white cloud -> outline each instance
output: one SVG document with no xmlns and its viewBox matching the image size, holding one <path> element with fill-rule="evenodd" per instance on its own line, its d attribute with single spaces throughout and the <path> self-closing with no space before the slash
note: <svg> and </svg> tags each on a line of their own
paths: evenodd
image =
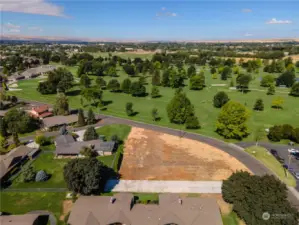
<svg viewBox="0 0 299 225">
<path fill-rule="evenodd" d="M 247 33 L 243 36 L 248 37 L 253 36 L 253 34 L 249 33 Z"/>
<path fill-rule="evenodd" d="M 21 27 L 19 25 L 15 25 L 9 22 L 5 24 L 4 23 L 4 27 L 8 29 L 18 29 Z"/>
<path fill-rule="evenodd" d="M 36 14 L 52 16 L 65 17 L 64 11 L 63 8 L 59 6 L 52 3 L 49 3 L 44 0 L 0 0 L 0 11 L 17 12 L 21 13 Z"/>
<path fill-rule="evenodd" d="M 251 13 L 252 11 L 252 9 L 246 8 L 241 10 L 243 11 L 241 12 L 247 13 Z"/>
<path fill-rule="evenodd" d="M 28 27 L 28 30 L 35 31 L 41 31 L 39 32 L 43 31 L 43 29 L 39 27 Z"/>
<path fill-rule="evenodd" d="M 20 29 L 10 29 L 6 31 L 9 31 L 7 32 L 15 33 L 19 33 L 20 31 Z"/>
<path fill-rule="evenodd" d="M 168 11 L 167 12 L 165 7 L 163 7 L 160 9 L 162 10 L 156 13 L 156 17 L 154 18 L 159 19 L 165 17 L 176 17 L 177 15 L 177 13 Z"/>
<path fill-rule="evenodd" d="M 266 24 L 290 24 L 293 22 L 289 20 L 278 20 L 275 18 L 270 19 L 272 20 L 266 21 Z"/>
</svg>

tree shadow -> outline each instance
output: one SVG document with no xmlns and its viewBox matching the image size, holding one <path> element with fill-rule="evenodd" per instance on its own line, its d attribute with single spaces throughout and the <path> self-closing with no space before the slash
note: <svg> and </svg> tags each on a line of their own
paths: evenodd
<svg viewBox="0 0 299 225">
<path fill-rule="evenodd" d="M 139 112 L 134 112 L 130 115 L 128 116 L 132 117 L 135 116 L 139 114 Z"/>
<path fill-rule="evenodd" d="M 153 99 L 160 98 L 163 96 L 159 94 L 159 95 L 152 97 Z"/>
<path fill-rule="evenodd" d="M 71 90 L 73 91 L 69 91 L 65 94 L 68 96 L 75 96 L 80 95 L 81 91 L 82 90 Z"/>
<path fill-rule="evenodd" d="M 154 121 L 154 122 L 158 122 L 161 121 L 162 118 L 161 117 L 157 117 Z"/>
<path fill-rule="evenodd" d="M 107 106 L 113 103 L 113 101 L 111 100 L 107 100 L 109 101 L 102 100 L 102 104 L 103 106 Z"/>
</svg>

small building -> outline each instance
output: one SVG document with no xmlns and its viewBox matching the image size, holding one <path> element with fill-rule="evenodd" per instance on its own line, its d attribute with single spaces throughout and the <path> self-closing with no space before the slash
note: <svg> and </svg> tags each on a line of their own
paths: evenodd
<svg viewBox="0 0 299 225">
<path fill-rule="evenodd" d="M 34 151 L 34 149 L 28 147 L 23 145 L 20 146 L 12 150 L 8 153 L 4 155 L 0 155 L 0 180 L 2 180 L 8 175 L 19 165 L 27 159 L 28 159 L 28 154 L 32 151 Z"/>
<path fill-rule="evenodd" d="M 29 112 L 31 115 L 37 118 L 38 118 L 42 119 L 53 115 L 53 113 L 49 111 L 49 106 L 47 105 L 40 105 L 42 106 L 33 107 Z"/>
<path fill-rule="evenodd" d="M 42 119 L 44 128 L 44 130 L 49 130 L 55 128 L 55 127 L 58 128 L 64 125 L 68 125 L 76 123 L 78 120 L 78 116 L 75 114 L 70 114 L 72 115 L 62 116 L 61 115 L 57 116 L 47 117 Z"/>
<path fill-rule="evenodd" d="M 106 142 L 103 141 L 98 139 L 97 140 L 83 141 L 75 141 L 72 135 L 68 134 L 66 135 L 61 135 L 55 138 L 56 151 L 55 152 L 56 156 L 79 156 L 81 151 L 84 147 L 88 147 L 98 155 L 102 156 L 105 155 L 111 155 L 115 149 L 116 145 L 116 143 L 112 141 Z"/>
<path fill-rule="evenodd" d="M 171 224 L 182 225 L 223 225 L 219 207 L 215 199 L 194 197 L 181 197 L 175 194 L 159 194 L 159 204 L 137 204 L 132 193 L 118 193 L 113 196 L 80 196 L 74 204 L 68 220 L 68 224 L 75 225 L 103 224 L 106 225 L 116 224 L 137 225 L 149 224 L 154 225 L 167 225 Z"/>
</svg>

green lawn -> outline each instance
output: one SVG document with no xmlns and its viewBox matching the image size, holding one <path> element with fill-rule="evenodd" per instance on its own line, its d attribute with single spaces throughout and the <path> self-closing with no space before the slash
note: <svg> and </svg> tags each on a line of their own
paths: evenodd
<svg viewBox="0 0 299 225">
<path fill-rule="evenodd" d="M 40 150 L 43 151 L 55 151 L 56 149 L 55 144 L 49 144 L 51 145 L 41 146 L 40 145 Z"/>
<path fill-rule="evenodd" d="M 229 213 L 231 214 L 226 215 L 222 215 L 222 217 L 223 225 L 237 225 L 239 224 L 239 220 L 237 216 L 234 212 Z"/>
<path fill-rule="evenodd" d="M 246 149 L 245 150 L 245 151 L 253 156 L 260 161 L 273 172 L 279 177 L 281 181 L 285 183 L 289 186 L 295 187 L 296 185 L 296 181 L 294 177 L 288 172 L 290 171 L 286 171 L 282 166 L 271 153 L 268 152 L 265 148 L 257 146 L 253 146 Z M 288 174 L 286 177 L 286 173 Z"/>
<path fill-rule="evenodd" d="M 112 135 L 117 135 L 120 141 L 118 148 L 114 154 L 110 156 L 100 156 L 96 158 L 102 162 L 106 165 L 113 168 L 115 170 L 113 171 L 118 171 L 120 167 L 122 158 L 123 150 L 123 145 L 129 133 L 130 133 L 131 127 L 126 125 L 116 124 L 111 124 L 113 125 L 109 125 L 101 127 L 97 129 L 97 133 L 105 136 L 106 140 L 110 140 Z M 113 160 L 114 160 L 114 164 L 112 165 Z M 114 159 L 115 156 L 115 161 Z"/>
<path fill-rule="evenodd" d="M 64 200 L 66 193 L 54 193 L 32 192 L 0 192 L 0 212 L 7 212 L 13 214 L 23 214 L 31 211 L 38 210 L 46 210 L 52 212 L 58 220 L 62 212 L 62 201 Z M 59 224 L 63 224 L 60 221 Z"/>
<path fill-rule="evenodd" d="M 188 80 L 184 89 L 187 95 L 195 107 L 196 114 L 199 119 L 202 128 L 197 130 L 191 130 L 194 132 L 222 139 L 215 131 L 215 125 L 220 109 L 214 108 L 212 103 L 213 97 L 218 91 L 226 91 L 230 99 L 234 100 L 246 105 L 250 109 L 252 109 L 257 98 L 262 98 L 265 106 L 265 110 L 261 112 L 251 110 L 251 116 L 248 123 L 251 134 L 246 140 L 250 141 L 254 140 L 254 134 L 257 129 L 261 129 L 268 128 L 273 125 L 286 123 L 291 124 L 296 127 L 299 127 L 299 120 L 293 120 L 299 113 L 299 107 L 294 107 L 298 105 L 298 98 L 294 97 L 288 95 L 289 89 L 285 88 L 276 88 L 276 94 L 273 96 L 266 95 L 266 89 L 259 86 L 260 81 L 259 77 L 268 74 L 260 70 L 259 74 L 253 74 L 254 80 L 250 83 L 250 88 L 257 89 L 245 94 L 243 94 L 235 90 L 229 90 L 230 79 L 223 81 L 219 79 L 213 79 L 207 66 L 205 70 L 206 83 L 207 87 L 203 90 L 199 91 L 193 91 L 188 89 Z M 150 96 L 138 98 L 124 93 L 113 93 L 105 89 L 103 95 L 103 100 L 107 102 L 106 110 L 101 110 L 101 113 L 139 121 L 179 129 L 183 128 L 181 126 L 169 123 L 166 111 L 166 107 L 172 97 L 173 97 L 175 90 L 171 88 L 164 87 L 160 87 L 161 98 L 152 99 Z M 42 95 L 36 91 L 39 79 L 27 80 L 19 81 L 19 88 L 24 89 L 20 91 L 11 92 L 21 98 L 35 100 L 54 104 L 56 95 Z M 70 106 L 73 108 L 83 108 L 86 110 L 91 106 L 85 101 L 83 107 L 80 103 L 80 87 L 77 85 L 68 92 Z M 272 100 L 278 95 L 283 97 L 285 101 L 282 110 L 272 109 L 271 106 Z M 138 112 L 137 116 L 127 117 L 125 110 L 125 106 L 127 102 L 132 102 L 134 111 Z M 152 108 L 157 108 L 161 120 L 157 122 L 152 121 L 151 112 Z M 118 73 L 120 77 L 116 78 L 120 81 L 128 77 L 122 69 L 118 67 Z M 146 87 L 149 94 L 151 90 L 151 77 L 147 77 L 148 84 Z M 212 84 L 228 84 L 224 87 L 212 86 Z M 67 67 L 75 74 L 76 67 Z M 113 78 L 107 77 L 103 77 L 107 81 Z M 138 80 L 138 77 L 135 77 L 131 80 Z M 94 80 L 96 76 L 89 76 Z M 98 113 L 100 109 L 93 109 Z M 233 75 L 234 80 L 237 75 Z"/>
<path fill-rule="evenodd" d="M 66 186 L 63 176 L 63 168 L 69 159 L 54 159 L 54 154 L 45 153 L 41 153 L 38 157 L 33 163 L 32 166 L 34 167 L 35 171 L 44 170 L 49 174 L 51 175 L 50 179 L 44 182 L 34 182 L 26 183 L 22 182 L 22 174 L 21 174 L 13 181 L 12 188 L 65 188 Z"/>
</svg>

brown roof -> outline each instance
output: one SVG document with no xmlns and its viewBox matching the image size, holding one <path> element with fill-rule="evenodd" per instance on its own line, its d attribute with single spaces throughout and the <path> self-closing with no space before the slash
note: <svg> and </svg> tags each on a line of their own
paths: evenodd
<svg viewBox="0 0 299 225">
<path fill-rule="evenodd" d="M 119 193 L 114 195 L 114 199 L 112 202 L 110 196 L 81 196 L 75 203 L 71 212 L 68 222 L 73 225 L 104 225 L 118 223 L 129 225 L 162 225 L 174 223 L 180 225 L 223 225 L 218 205 L 215 199 L 189 197 L 181 198 L 177 195 L 173 194 L 161 194 L 159 197 L 159 204 L 150 204 L 146 205 L 133 203 L 134 197 L 131 193 Z"/>
<path fill-rule="evenodd" d="M 63 116 L 58 116 L 48 117 L 43 119 L 43 124 L 44 122 L 45 127 L 50 127 L 59 126 L 65 124 L 69 124 L 77 122 L 78 118 L 79 117 L 75 114 L 71 114 L 73 115 Z"/>
<path fill-rule="evenodd" d="M 46 112 L 42 113 L 38 116 L 41 118 L 45 118 L 53 115 L 53 113 L 51 112 Z"/>
<path fill-rule="evenodd" d="M 32 108 L 32 110 L 39 114 L 45 112 L 49 110 L 49 106 L 47 105 L 42 105 L 40 106 L 39 106 Z"/>
<path fill-rule="evenodd" d="M 1 155 L 0 160 L 0 179 L 8 173 L 10 169 L 11 169 L 17 164 L 26 156 L 30 153 L 33 149 L 23 145 L 14 149 L 8 153 L 4 155 Z"/>
<path fill-rule="evenodd" d="M 0 216 L 0 224 L 3 225 L 34 225 L 40 215 L 38 214 L 26 214 L 22 215 L 14 215 Z"/>
</svg>

